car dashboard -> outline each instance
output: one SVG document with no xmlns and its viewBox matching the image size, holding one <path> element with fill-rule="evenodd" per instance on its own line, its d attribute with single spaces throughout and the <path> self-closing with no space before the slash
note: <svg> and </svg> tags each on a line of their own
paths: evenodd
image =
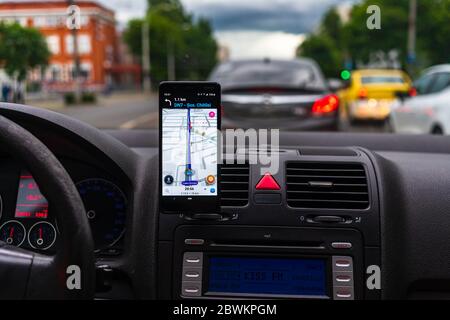
<svg viewBox="0 0 450 320">
<path fill-rule="evenodd" d="M 279 170 L 273 176 L 280 190 L 259 190 L 255 188 L 263 175 L 260 165 L 247 162 L 239 164 L 224 164 L 221 168 L 221 213 L 187 214 L 181 210 L 175 214 L 160 213 L 158 206 L 158 133 L 153 130 L 130 131 L 112 130 L 98 130 L 76 120 L 48 111 L 23 106 L 1 107 L 0 113 L 24 127 L 46 144 L 62 163 L 77 186 L 85 206 L 96 246 L 97 297 L 106 299 L 125 298 L 156 299 L 228 299 L 267 298 L 352 300 L 357 299 L 417 299 L 450 297 L 450 215 L 450 198 L 446 191 L 450 189 L 450 144 L 446 137 L 324 133 L 281 133 Z M 11 225 L 15 224 L 13 240 L 26 249 L 52 254 L 57 245 L 59 231 L 50 205 L 46 216 L 17 216 L 21 184 L 30 182 L 25 168 L 3 149 L 0 155 L 1 228 L 7 239 L 10 235 Z M 292 286 L 285 277 L 302 278 L 301 288 Z M 43 239 L 53 233 L 48 225 L 54 226 L 55 241 Z"/>
</svg>

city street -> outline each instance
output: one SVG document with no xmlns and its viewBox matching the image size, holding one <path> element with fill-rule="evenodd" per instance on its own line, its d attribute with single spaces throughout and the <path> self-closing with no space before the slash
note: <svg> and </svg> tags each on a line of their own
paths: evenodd
<svg viewBox="0 0 450 320">
<path fill-rule="evenodd" d="M 139 93 L 118 93 L 105 97 L 101 96 L 97 105 L 86 105 L 64 106 L 61 101 L 57 102 L 43 102 L 35 103 L 29 100 L 29 104 L 51 109 L 82 121 L 86 122 L 95 127 L 105 129 L 148 129 L 157 128 L 158 124 L 158 99 L 156 94 L 146 95 Z M 387 132 L 386 126 L 379 123 L 368 122 L 351 125 L 345 119 L 341 120 L 340 131 L 349 132 L 369 132 L 373 133 L 380 132 Z"/>
<path fill-rule="evenodd" d="M 157 96 L 153 95 L 133 94 L 119 94 L 104 98 L 100 98 L 98 105 L 76 106 L 57 108 L 54 110 L 59 112 L 88 123 L 98 128 L 114 129 L 118 128 L 125 129 L 154 128 L 157 127 L 158 117 L 157 109 L 158 103 Z"/>
</svg>

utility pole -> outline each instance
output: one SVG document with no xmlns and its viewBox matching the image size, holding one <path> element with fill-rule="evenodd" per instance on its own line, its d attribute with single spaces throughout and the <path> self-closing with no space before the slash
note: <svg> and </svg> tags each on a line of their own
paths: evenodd
<svg viewBox="0 0 450 320">
<path fill-rule="evenodd" d="M 76 6 L 75 0 L 67 0 L 69 5 L 68 10 L 69 18 L 67 19 L 72 20 L 67 24 L 70 28 L 73 42 L 73 61 L 74 63 L 73 78 L 75 85 L 75 98 L 78 103 L 81 99 L 81 65 L 79 53 L 78 42 L 78 29 L 80 25 L 80 21 L 76 21 L 79 19 L 80 12 L 77 12 L 73 6 Z"/>
<path fill-rule="evenodd" d="M 150 10 L 147 10 L 148 14 L 144 18 L 142 25 L 142 61 L 143 83 L 143 90 L 146 92 L 151 92 L 151 80 L 150 73 L 151 69 L 150 50 L 150 36 L 149 31 L 150 25 L 149 21 L 150 17 Z"/>
<path fill-rule="evenodd" d="M 415 61 L 416 61 L 416 54 L 415 50 L 416 46 L 416 31 L 417 9 L 417 0 L 409 0 L 409 13 L 408 36 L 408 41 L 407 48 L 408 54 L 407 58 L 408 64 L 408 70 L 410 74 L 413 74 Z"/>
<path fill-rule="evenodd" d="M 175 81 L 176 79 L 176 66 L 174 48 L 173 44 L 171 40 L 168 40 L 167 45 L 167 60 L 168 80 L 171 81 Z"/>
</svg>

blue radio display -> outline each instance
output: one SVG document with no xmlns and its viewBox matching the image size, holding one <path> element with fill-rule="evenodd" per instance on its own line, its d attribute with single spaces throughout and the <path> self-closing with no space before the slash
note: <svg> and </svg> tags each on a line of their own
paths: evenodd
<svg viewBox="0 0 450 320">
<path fill-rule="evenodd" d="M 207 293 L 212 294 L 238 295 L 241 294 L 247 295 L 280 296 L 326 296 L 326 259 L 320 259 L 260 258 L 236 257 L 211 257 L 209 260 L 209 275 Z"/>
</svg>

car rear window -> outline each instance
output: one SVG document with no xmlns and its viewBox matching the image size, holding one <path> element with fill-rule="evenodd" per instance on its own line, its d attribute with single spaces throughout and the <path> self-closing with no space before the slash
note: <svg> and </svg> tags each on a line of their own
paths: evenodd
<svg viewBox="0 0 450 320">
<path fill-rule="evenodd" d="M 226 63 L 218 67 L 216 71 L 210 79 L 220 82 L 223 87 L 228 87 L 267 86 L 288 87 L 288 88 L 297 87 L 301 88 L 306 87 L 310 88 L 325 89 L 325 84 L 320 74 L 314 70 L 314 66 L 306 64 L 280 61 L 276 62 L 259 62 L 253 62 Z"/>
<path fill-rule="evenodd" d="M 400 76 L 380 75 L 376 75 L 378 76 L 365 76 L 361 78 L 361 80 L 362 84 L 366 84 L 385 83 L 405 83 L 405 80 Z"/>
</svg>

